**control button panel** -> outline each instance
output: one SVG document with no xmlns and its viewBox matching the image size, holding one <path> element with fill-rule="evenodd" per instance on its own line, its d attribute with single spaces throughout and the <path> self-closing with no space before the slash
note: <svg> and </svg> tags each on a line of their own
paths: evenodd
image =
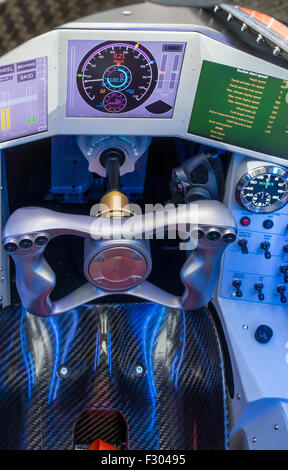
<svg viewBox="0 0 288 470">
<path fill-rule="evenodd" d="M 237 210 L 233 212 L 238 228 L 237 241 L 227 248 L 224 256 L 221 290 L 221 297 L 245 301 L 271 304 L 276 305 L 283 305 L 287 303 L 288 295 L 288 209 L 286 205 L 280 210 L 271 214 L 251 214 L 244 210 Z"/>
</svg>

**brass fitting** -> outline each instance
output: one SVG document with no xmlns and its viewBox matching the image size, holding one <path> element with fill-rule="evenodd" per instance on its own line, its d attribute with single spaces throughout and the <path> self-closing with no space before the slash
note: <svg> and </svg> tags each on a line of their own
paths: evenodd
<svg viewBox="0 0 288 470">
<path fill-rule="evenodd" d="M 127 217 L 135 215 L 129 208 L 129 201 L 126 195 L 119 191 L 110 191 L 103 196 L 100 202 L 103 207 L 97 215 L 97 217 Z"/>
</svg>

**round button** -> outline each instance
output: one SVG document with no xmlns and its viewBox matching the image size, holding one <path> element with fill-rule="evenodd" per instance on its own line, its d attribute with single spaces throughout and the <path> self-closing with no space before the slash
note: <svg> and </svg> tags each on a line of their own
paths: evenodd
<svg viewBox="0 0 288 470">
<path fill-rule="evenodd" d="M 232 233 L 228 233 L 223 235 L 222 239 L 224 242 L 229 244 L 234 242 L 236 239 L 236 235 Z"/>
<path fill-rule="evenodd" d="M 242 217 L 240 221 L 241 225 L 246 226 L 250 225 L 251 221 L 249 217 L 245 216 L 243 217 Z"/>
<path fill-rule="evenodd" d="M 16 249 L 18 248 L 16 244 L 12 242 L 8 243 L 7 242 L 4 246 L 5 251 L 7 251 L 8 253 L 12 253 L 18 250 Z"/>
<path fill-rule="evenodd" d="M 273 336 L 273 332 L 271 328 L 267 325 L 259 325 L 255 332 L 255 338 L 259 343 L 264 344 L 268 343 L 272 337 Z"/>
<path fill-rule="evenodd" d="M 40 246 L 44 246 L 48 242 L 48 238 L 45 236 L 40 236 L 35 239 L 35 244 L 40 247 Z"/>
<path fill-rule="evenodd" d="M 207 234 L 207 239 L 210 241 L 215 241 L 219 240 L 220 236 L 220 233 L 216 231 L 212 231 Z"/>
<path fill-rule="evenodd" d="M 274 224 L 273 220 L 269 219 L 266 219 L 263 223 L 263 227 L 266 229 L 270 229 L 272 228 Z"/>
<path fill-rule="evenodd" d="M 19 244 L 22 249 L 27 249 L 31 248 L 33 244 L 32 240 L 28 239 L 22 239 L 19 243 Z"/>
</svg>

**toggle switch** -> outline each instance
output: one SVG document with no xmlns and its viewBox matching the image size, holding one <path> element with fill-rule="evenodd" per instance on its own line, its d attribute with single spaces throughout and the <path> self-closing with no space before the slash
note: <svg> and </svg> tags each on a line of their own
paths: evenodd
<svg viewBox="0 0 288 470">
<path fill-rule="evenodd" d="M 265 241 L 260 244 L 260 247 L 263 251 L 264 249 L 264 255 L 266 259 L 270 259 L 271 257 L 271 252 L 269 250 L 270 246 L 270 242 Z"/>
<path fill-rule="evenodd" d="M 258 297 L 260 301 L 263 301 L 264 299 L 264 295 L 262 291 L 264 287 L 263 283 L 257 282 L 254 286 L 255 289 L 258 293 Z"/>
<path fill-rule="evenodd" d="M 282 265 L 280 268 L 280 272 L 284 274 L 284 282 L 287 283 L 288 283 L 288 265 Z"/>
<path fill-rule="evenodd" d="M 248 250 L 247 246 L 248 242 L 247 239 L 243 238 L 238 241 L 238 245 L 239 245 L 241 249 L 241 253 L 244 254 L 248 254 Z"/>
<path fill-rule="evenodd" d="M 241 290 L 240 289 L 241 285 L 241 281 L 237 279 L 236 279 L 232 281 L 232 285 L 236 290 L 236 296 L 238 297 L 242 297 L 242 295 L 243 295 Z"/>
<path fill-rule="evenodd" d="M 286 303 L 287 299 L 287 298 L 284 294 L 284 293 L 286 289 L 286 287 L 282 285 L 279 285 L 277 288 L 277 292 L 280 293 L 280 299 L 282 303 Z"/>
</svg>

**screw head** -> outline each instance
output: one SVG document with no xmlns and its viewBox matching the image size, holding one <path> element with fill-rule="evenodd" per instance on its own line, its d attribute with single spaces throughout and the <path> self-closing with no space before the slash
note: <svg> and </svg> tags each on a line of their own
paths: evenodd
<svg viewBox="0 0 288 470">
<path fill-rule="evenodd" d="M 61 378 L 65 379 L 69 377 L 70 376 L 70 372 L 69 368 L 65 365 L 63 365 L 59 367 L 57 371 L 57 375 Z"/>
<path fill-rule="evenodd" d="M 142 364 L 137 364 L 135 367 L 134 371 L 135 375 L 135 376 L 140 377 L 144 375 L 145 374 L 145 370 L 144 366 L 140 365 Z"/>
</svg>

